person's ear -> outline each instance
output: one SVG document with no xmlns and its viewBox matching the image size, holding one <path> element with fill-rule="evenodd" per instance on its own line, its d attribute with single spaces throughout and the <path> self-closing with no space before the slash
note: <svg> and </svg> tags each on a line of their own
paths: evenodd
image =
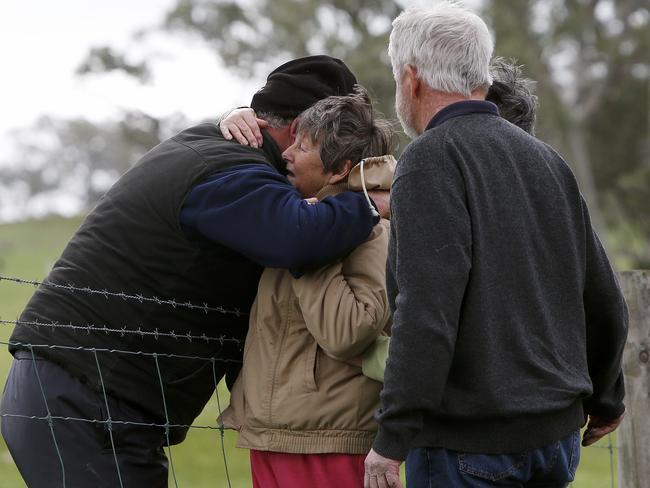
<svg viewBox="0 0 650 488">
<path fill-rule="evenodd" d="M 343 180 L 347 177 L 350 172 L 352 168 L 352 163 L 348 158 L 344 163 L 342 167 L 337 171 L 332 173 L 328 181 L 328 184 L 335 184 Z"/>
<path fill-rule="evenodd" d="M 404 67 L 404 82 L 410 98 L 415 99 L 419 98 L 421 89 L 421 81 L 418 76 L 417 69 L 413 66 L 407 63 Z"/>
<path fill-rule="evenodd" d="M 290 145 L 294 143 L 297 132 L 297 128 L 299 123 L 299 117 L 295 117 L 292 121 L 289 127 L 289 129 Z"/>
</svg>

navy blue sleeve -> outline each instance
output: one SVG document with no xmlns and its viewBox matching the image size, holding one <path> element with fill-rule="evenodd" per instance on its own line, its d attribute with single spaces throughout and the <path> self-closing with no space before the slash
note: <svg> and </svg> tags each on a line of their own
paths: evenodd
<svg viewBox="0 0 650 488">
<path fill-rule="evenodd" d="M 281 175 L 271 167 L 257 164 L 247 164 L 211 175 L 192 188 L 184 203 L 180 216 L 181 226 L 189 239 L 201 237 L 226 246 L 244 255 L 262 266 L 304 270 L 324 265 L 347 254 L 359 244 L 367 239 L 377 219 L 372 216 L 365 198 L 361 194 L 346 192 L 313 205 L 307 204 L 296 189 Z"/>
</svg>

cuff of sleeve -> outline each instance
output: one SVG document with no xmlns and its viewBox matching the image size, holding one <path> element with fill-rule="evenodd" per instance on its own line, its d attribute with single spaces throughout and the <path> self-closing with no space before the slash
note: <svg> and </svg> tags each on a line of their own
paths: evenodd
<svg viewBox="0 0 650 488">
<path fill-rule="evenodd" d="M 590 405 L 588 401 L 583 402 L 585 413 L 591 416 L 599 417 L 605 419 L 610 419 L 612 420 L 617 419 L 624 413 L 626 409 L 624 404 L 620 404 L 615 406 L 606 406 Z"/>
<path fill-rule="evenodd" d="M 409 449 L 408 445 L 400 443 L 401 439 L 397 436 L 393 435 L 380 426 L 372 448 L 376 452 L 382 456 L 393 460 L 402 461 L 406 459 Z"/>
</svg>

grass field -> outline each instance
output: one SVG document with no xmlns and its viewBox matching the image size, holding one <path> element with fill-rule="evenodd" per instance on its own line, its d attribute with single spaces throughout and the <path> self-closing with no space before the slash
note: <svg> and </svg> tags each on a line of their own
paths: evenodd
<svg viewBox="0 0 650 488">
<path fill-rule="evenodd" d="M 28 279 L 39 280 L 45 277 L 49 269 L 79 224 L 79 219 L 50 218 L 43 220 L 14 224 L 0 225 L 0 274 Z M 172 447 L 172 455 L 178 486 L 188 488 L 227 487 L 219 431 L 192 428 L 185 443 Z M 610 471 L 613 467 L 616 479 L 616 453 L 612 456 L 607 448 L 609 439 L 604 439 L 595 447 L 584 449 L 574 488 L 607 488 L 612 487 Z M 0 281 L 0 318 L 7 320 L 15 320 L 34 289 L 29 286 Z M 235 439 L 233 433 L 226 433 L 225 440 L 227 461 L 232 487 L 251 487 L 247 452 L 234 447 Z M 3 442 L 0 439 L 0 488 L 19 488 L 25 486 Z M 215 425 L 215 419 L 218 413 L 216 402 L 212 400 L 197 420 L 195 425 Z M 0 381 L 3 385 L 12 359 L 4 347 L 0 353 Z M 11 326 L 0 325 L 0 340 L 6 341 L 11 332 Z M 220 384 L 220 398 L 222 405 L 227 402 L 228 395 L 226 389 Z M 175 485 L 170 477 L 170 487 Z M 615 445 L 615 438 L 610 441 Z"/>
</svg>

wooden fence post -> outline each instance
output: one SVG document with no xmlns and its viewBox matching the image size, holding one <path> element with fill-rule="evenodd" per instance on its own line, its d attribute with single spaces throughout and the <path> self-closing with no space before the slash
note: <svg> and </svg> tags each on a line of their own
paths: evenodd
<svg viewBox="0 0 650 488">
<path fill-rule="evenodd" d="M 619 459 L 619 488 L 635 488 L 650 487 L 650 271 L 632 271 L 620 273 L 620 281 L 630 312 L 629 332 L 623 360 L 623 369 L 625 377 L 626 397 L 626 415 L 618 431 Z"/>
</svg>

